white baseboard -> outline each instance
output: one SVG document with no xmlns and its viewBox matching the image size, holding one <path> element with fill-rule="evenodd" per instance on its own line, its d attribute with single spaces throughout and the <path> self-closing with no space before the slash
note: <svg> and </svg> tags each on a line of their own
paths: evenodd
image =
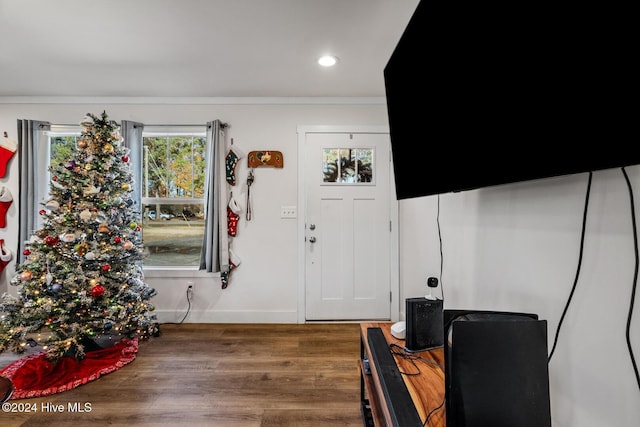
<svg viewBox="0 0 640 427">
<path fill-rule="evenodd" d="M 267 311 L 229 310 L 191 310 L 182 323 L 298 323 L 298 315 L 297 311 Z M 156 310 L 155 312 L 159 323 L 179 323 L 185 316 L 185 312 L 177 312 L 173 310 Z"/>
</svg>

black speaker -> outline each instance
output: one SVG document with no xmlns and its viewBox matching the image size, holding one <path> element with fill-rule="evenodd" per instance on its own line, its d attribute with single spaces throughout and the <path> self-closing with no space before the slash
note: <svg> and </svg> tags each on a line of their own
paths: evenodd
<svg viewBox="0 0 640 427">
<path fill-rule="evenodd" d="M 472 310 L 443 310 L 444 329 L 446 334 L 444 349 L 445 363 L 445 383 L 446 427 L 551 427 L 547 354 L 547 324 L 534 314 Z"/>
<path fill-rule="evenodd" d="M 406 338 L 405 346 L 408 351 L 421 351 L 443 346 L 444 335 L 443 330 L 443 300 L 433 300 L 422 297 L 420 298 L 410 298 L 406 299 Z"/>
</svg>

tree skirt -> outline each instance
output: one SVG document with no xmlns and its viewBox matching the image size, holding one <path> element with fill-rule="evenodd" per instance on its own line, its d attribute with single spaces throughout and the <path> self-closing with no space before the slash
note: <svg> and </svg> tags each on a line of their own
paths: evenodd
<svg viewBox="0 0 640 427">
<path fill-rule="evenodd" d="M 61 357 L 55 364 L 45 359 L 45 352 L 37 353 L 20 359 L 0 370 L 0 375 L 10 379 L 15 389 L 10 399 L 19 399 L 46 396 L 72 389 L 89 382 L 118 369 L 134 360 L 138 349 L 138 339 L 128 340 L 124 339 L 108 348 L 86 352 L 84 360 L 79 361 L 70 356 Z"/>
</svg>

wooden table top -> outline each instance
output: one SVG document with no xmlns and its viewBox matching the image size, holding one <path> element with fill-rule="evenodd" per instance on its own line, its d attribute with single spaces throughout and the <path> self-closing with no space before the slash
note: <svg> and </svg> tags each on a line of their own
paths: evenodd
<svg viewBox="0 0 640 427">
<path fill-rule="evenodd" d="M 391 322 L 372 322 L 361 324 L 361 334 L 366 340 L 367 328 L 380 327 L 389 345 L 402 376 L 420 417 L 423 423 L 429 415 L 429 422 L 425 425 L 430 427 L 445 426 L 445 416 L 444 399 L 445 393 L 444 364 L 444 349 L 440 348 L 419 352 L 409 352 L 405 350 L 405 341 L 396 338 L 390 333 Z"/>
</svg>

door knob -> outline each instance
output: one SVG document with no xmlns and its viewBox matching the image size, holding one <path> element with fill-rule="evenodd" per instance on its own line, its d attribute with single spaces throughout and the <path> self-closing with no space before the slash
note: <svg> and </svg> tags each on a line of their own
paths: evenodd
<svg viewBox="0 0 640 427">
<path fill-rule="evenodd" d="M 315 236 L 311 236 L 309 239 L 310 243 L 314 243 L 316 242 L 316 238 Z"/>
</svg>

